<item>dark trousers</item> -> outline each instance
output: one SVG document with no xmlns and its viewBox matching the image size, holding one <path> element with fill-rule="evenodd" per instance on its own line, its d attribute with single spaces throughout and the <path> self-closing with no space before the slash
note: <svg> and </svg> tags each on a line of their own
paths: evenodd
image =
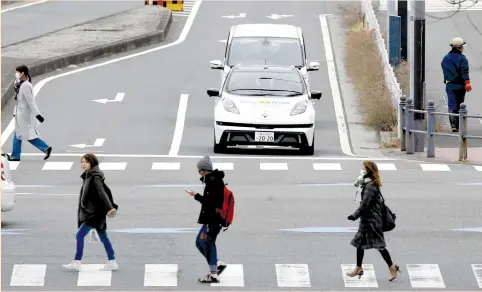
<svg viewBox="0 0 482 292">
<path fill-rule="evenodd" d="M 459 114 L 460 106 L 464 101 L 466 92 L 465 87 L 459 84 L 455 84 L 447 83 L 446 86 L 446 90 L 448 102 L 448 109 L 449 113 Z M 451 125 L 452 129 L 459 130 L 459 116 L 450 116 L 449 118 Z"/>
<path fill-rule="evenodd" d="M 210 225 L 204 224 L 200 230 L 196 238 L 196 246 L 200 252 L 205 258 L 210 268 L 210 272 L 217 272 L 217 264 L 218 260 L 217 255 L 216 240 L 219 233 L 222 227 L 218 225 Z"/>
</svg>

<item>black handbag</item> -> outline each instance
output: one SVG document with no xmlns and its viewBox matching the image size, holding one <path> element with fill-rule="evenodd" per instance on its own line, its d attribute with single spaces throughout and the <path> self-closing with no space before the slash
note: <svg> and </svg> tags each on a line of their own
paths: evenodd
<svg viewBox="0 0 482 292">
<path fill-rule="evenodd" d="M 383 232 L 388 232 L 394 229 L 396 226 L 395 219 L 396 221 L 396 214 L 392 212 L 390 208 L 386 206 L 385 201 L 380 191 L 380 195 L 383 201 L 382 212 L 382 220 L 383 224 L 382 229 Z"/>
</svg>

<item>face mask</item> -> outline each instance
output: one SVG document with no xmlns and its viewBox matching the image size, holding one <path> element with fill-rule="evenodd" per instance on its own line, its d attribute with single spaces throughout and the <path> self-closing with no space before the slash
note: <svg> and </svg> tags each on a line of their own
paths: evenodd
<svg viewBox="0 0 482 292">
<path fill-rule="evenodd" d="M 363 176 L 367 175 L 366 174 L 366 171 L 363 169 L 360 170 L 360 175 Z"/>
<path fill-rule="evenodd" d="M 15 78 L 18 79 L 20 78 L 20 73 L 18 72 L 15 73 Z"/>
</svg>

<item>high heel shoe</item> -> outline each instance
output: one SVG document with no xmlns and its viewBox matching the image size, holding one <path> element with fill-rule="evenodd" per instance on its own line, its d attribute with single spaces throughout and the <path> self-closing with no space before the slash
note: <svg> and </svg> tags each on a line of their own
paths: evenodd
<svg viewBox="0 0 482 292">
<path fill-rule="evenodd" d="M 360 267 L 356 267 L 352 272 L 348 273 L 346 273 L 347 276 L 352 277 L 358 276 L 358 278 L 359 280 L 364 273 L 363 269 Z"/>
<path fill-rule="evenodd" d="M 400 268 L 399 266 L 394 264 L 395 265 L 393 265 L 388 269 L 390 270 L 390 274 L 391 276 L 389 277 L 389 281 L 393 281 L 397 277 L 397 273 L 401 273 Z"/>
</svg>

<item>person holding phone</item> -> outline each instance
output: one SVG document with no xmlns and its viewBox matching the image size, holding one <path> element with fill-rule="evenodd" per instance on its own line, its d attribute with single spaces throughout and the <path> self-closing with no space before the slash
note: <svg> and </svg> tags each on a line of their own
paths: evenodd
<svg viewBox="0 0 482 292">
<path fill-rule="evenodd" d="M 205 185 L 203 195 L 191 190 L 184 190 L 196 200 L 201 203 L 201 210 L 199 215 L 198 222 L 202 226 L 196 238 L 196 246 L 208 263 L 211 272 L 205 276 L 197 280 L 202 283 L 219 283 L 218 276 L 226 269 L 227 265 L 218 259 L 216 244 L 216 240 L 219 233 L 222 228 L 220 215 L 216 212 L 216 208 L 222 208 L 224 197 L 224 188 L 225 184 L 223 180 L 226 173 L 217 169 L 213 170 L 213 166 L 210 159 L 207 155 L 197 163 L 198 172 L 201 177 L 200 179 Z"/>
</svg>

